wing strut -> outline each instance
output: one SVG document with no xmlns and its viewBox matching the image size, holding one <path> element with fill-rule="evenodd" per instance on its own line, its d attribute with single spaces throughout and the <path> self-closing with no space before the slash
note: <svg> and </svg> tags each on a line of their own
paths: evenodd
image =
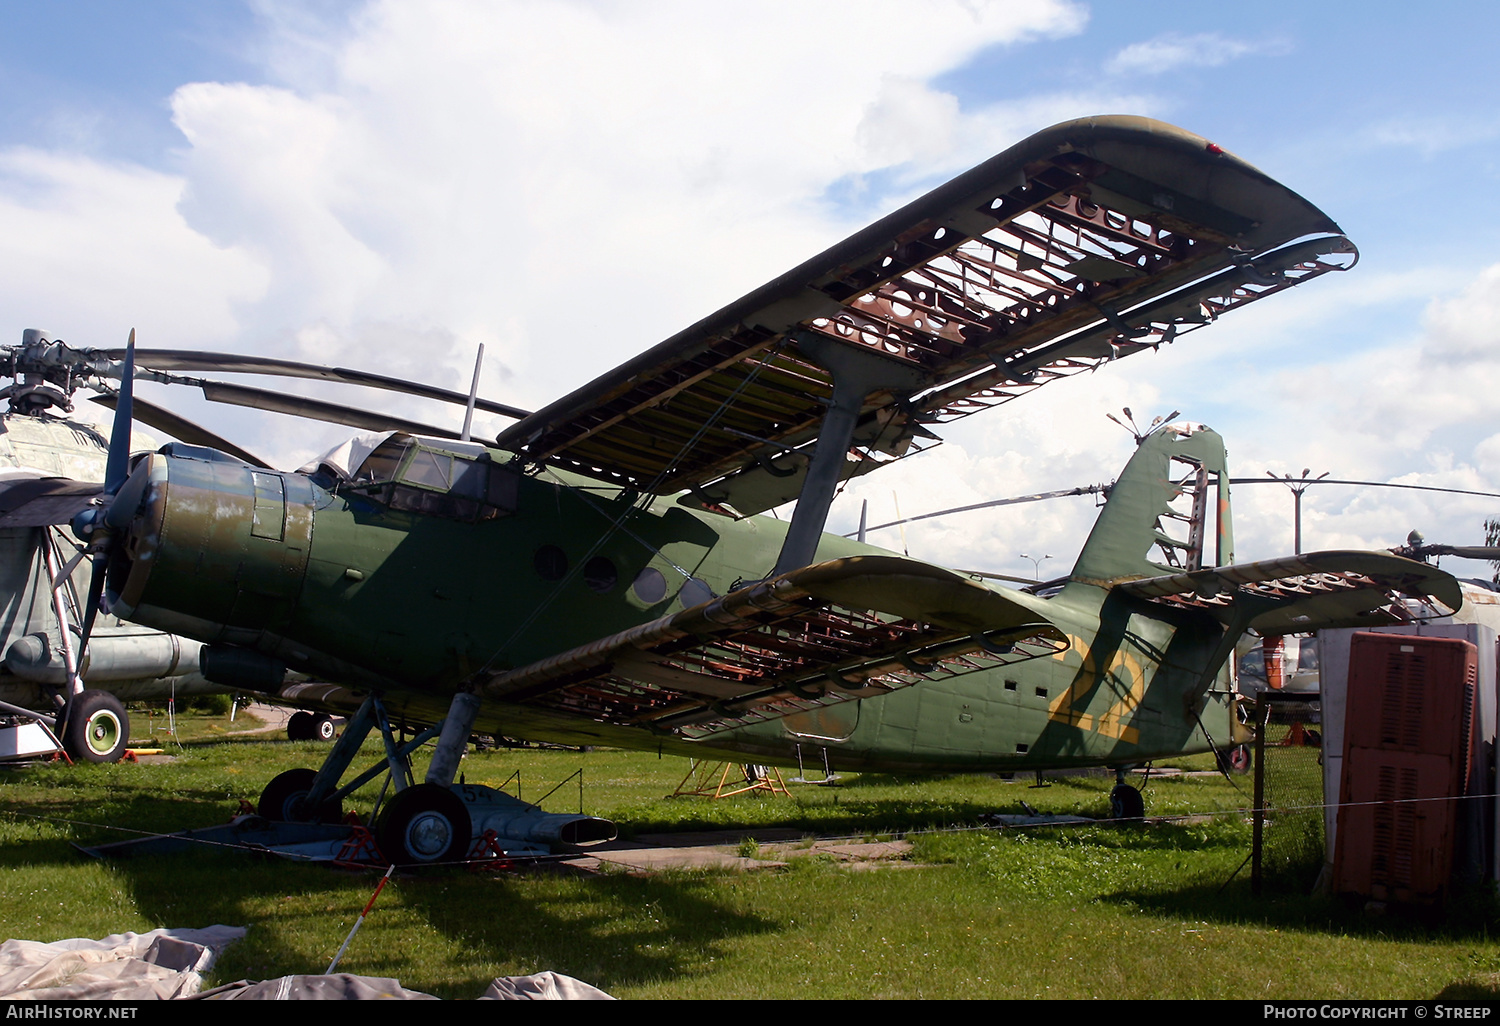
<svg viewBox="0 0 1500 1026">
<path fill-rule="evenodd" d="M 900 364 L 871 350 L 860 350 L 812 332 L 798 332 L 795 337 L 797 349 L 832 373 L 833 397 L 820 425 L 816 445 L 772 578 L 812 563 L 866 397 L 877 390 L 892 391 L 903 397 L 919 388 L 923 377 L 918 369 Z"/>
</svg>

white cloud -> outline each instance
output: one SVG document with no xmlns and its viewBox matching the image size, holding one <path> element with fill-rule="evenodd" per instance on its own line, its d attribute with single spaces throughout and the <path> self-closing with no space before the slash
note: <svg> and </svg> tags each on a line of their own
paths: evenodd
<svg viewBox="0 0 1500 1026">
<path fill-rule="evenodd" d="M 1252 41 L 1233 39 L 1216 32 L 1191 34 L 1169 33 L 1146 41 L 1128 45 L 1113 55 L 1105 65 L 1105 70 L 1116 75 L 1159 75 L 1189 67 L 1216 67 L 1245 56 L 1257 54 L 1279 54 L 1288 52 L 1288 45 L 1278 41 Z"/>
</svg>

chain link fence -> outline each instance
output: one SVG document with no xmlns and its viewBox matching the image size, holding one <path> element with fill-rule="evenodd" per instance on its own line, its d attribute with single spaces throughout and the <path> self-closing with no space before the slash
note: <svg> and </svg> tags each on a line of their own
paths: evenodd
<svg viewBox="0 0 1500 1026">
<path fill-rule="evenodd" d="M 1252 890 L 1258 896 L 1263 888 L 1284 892 L 1310 893 L 1325 862 L 1324 808 L 1325 803 L 1319 694 L 1262 691 L 1256 702 L 1257 739 L 1254 778 L 1254 837 L 1252 857 Z"/>
</svg>

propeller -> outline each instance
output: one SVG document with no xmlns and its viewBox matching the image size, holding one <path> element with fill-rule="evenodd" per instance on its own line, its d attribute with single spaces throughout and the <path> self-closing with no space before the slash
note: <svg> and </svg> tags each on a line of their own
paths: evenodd
<svg viewBox="0 0 1500 1026">
<path fill-rule="evenodd" d="M 69 684 L 70 692 L 75 694 L 82 688 L 76 667 L 84 655 L 103 600 L 109 561 L 114 540 L 133 518 L 148 485 L 148 473 L 129 474 L 129 463 L 135 359 L 135 332 L 132 328 L 126 347 L 123 372 L 112 424 L 103 491 L 95 503 L 75 516 L 71 526 L 76 536 L 86 543 L 86 552 L 91 556 L 92 566 L 78 649 L 79 656 Z"/>
</svg>

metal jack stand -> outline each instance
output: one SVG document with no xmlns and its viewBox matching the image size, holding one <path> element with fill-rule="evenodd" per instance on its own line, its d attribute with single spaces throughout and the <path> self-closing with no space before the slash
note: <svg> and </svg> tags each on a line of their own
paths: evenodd
<svg viewBox="0 0 1500 1026">
<path fill-rule="evenodd" d="M 778 770 L 774 767 L 724 762 L 710 762 L 693 759 L 688 773 L 670 797 L 705 797 L 717 799 L 753 791 L 761 791 L 773 794 L 790 795 Z M 736 767 L 743 768 L 743 780 L 729 781 L 730 769 Z M 713 780 L 717 772 L 717 781 Z"/>
</svg>

